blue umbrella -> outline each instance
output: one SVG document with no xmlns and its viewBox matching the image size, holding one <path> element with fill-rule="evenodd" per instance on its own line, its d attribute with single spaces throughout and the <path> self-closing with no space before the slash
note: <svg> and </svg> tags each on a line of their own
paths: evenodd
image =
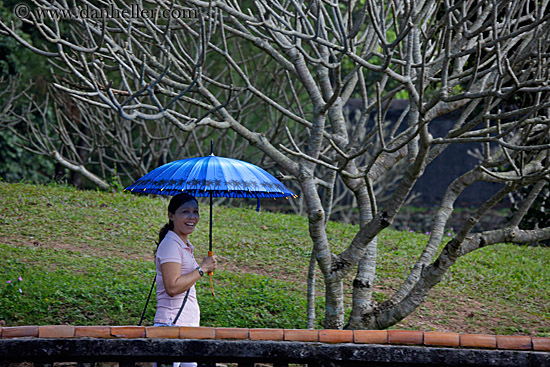
<svg viewBox="0 0 550 367">
<path fill-rule="evenodd" d="M 259 210 L 259 198 L 268 198 L 297 197 L 278 180 L 266 171 L 252 164 L 231 158 L 219 157 L 212 154 L 210 156 L 185 159 L 168 163 L 155 169 L 124 189 L 133 193 L 145 194 L 166 195 L 173 196 L 184 191 L 196 197 L 210 197 L 210 238 L 209 251 L 212 251 L 212 197 L 249 198 L 258 198 L 257 210 Z"/>
<path fill-rule="evenodd" d="M 257 198 L 257 210 L 259 210 L 259 198 L 268 198 L 297 197 L 278 180 L 266 171 L 252 164 L 231 158 L 217 157 L 213 153 L 209 156 L 185 159 L 168 163 L 155 169 L 124 189 L 133 193 L 164 195 L 174 196 L 183 191 L 197 197 L 210 197 L 209 257 L 213 254 L 212 243 L 212 197 L 249 198 Z"/>
<path fill-rule="evenodd" d="M 157 168 L 124 189 L 133 193 L 163 195 L 176 195 L 181 192 L 186 192 L 197 197 L 263 198 L 295 197 L 296 195 L 287 189 L 280 181 L 264 170 L 252 164 L 231 158 L 219 157 L 212 154 L 210 156 L 185 159 L 172 162 Z"/>
</svg>

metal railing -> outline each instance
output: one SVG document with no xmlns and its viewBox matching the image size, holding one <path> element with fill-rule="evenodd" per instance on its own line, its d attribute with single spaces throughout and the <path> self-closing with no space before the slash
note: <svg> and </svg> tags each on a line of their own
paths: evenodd
<svg viewBox="0 0 550 367">
<path fill-rule="evenodd" d="M 448 348 L 413 346 L 362 344 L 327 344 L 315 342 L 202 340 L 178 339 L 105 339 L 83 338 L 61 339 L 33 338 L 0 339 L 0 365 L 6 365 L 10 363 L 31 362 L 36 366 L 45 367 L 50 366 L 57 362 L 73 362 L 82 367 L 92 367 L 99 362 L 116 362 L 122 367 L 132 367 L 141 362 L 156 362 L 162 365 L 176 362 L 196 362 L 201 366 L 213 366 L 217 363 L 236 364 L 240 367 L 250 367 L 257 363 L 268 364 L 279 367 L 297 364 L 317 367 L 336 366 L 418 367 L 423 366 L 488 366 L 539 367 L 550 366 L 550 352 L 482 349 Z"/>
</svg>

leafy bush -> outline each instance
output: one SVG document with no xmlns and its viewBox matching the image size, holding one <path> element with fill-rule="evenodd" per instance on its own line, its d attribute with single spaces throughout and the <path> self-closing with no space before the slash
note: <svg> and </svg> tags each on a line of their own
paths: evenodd
<svg viewBox="0 0 550 367">
<path fill-rule="evenodd" d="M 20 139 L 10 131 L 5 129 L 0 129 L 0 161 L 3 162 L 0 166 L 0 179 L 10 182 L 15 182 L 23 180 L 36 183 L 44 183 L 50 181 L 54 174 L 54 163 L 47 157 L 36 155 L 27 151 L 23 148 L 19 146 L 21 143 Z"/>
</svg>

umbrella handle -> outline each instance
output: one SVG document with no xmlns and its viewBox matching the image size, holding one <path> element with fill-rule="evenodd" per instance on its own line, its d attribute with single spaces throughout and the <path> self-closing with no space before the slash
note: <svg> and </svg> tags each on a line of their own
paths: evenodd
<svg viewBox="0 0 550 367">
<path fill-rule="evenodd" d="M 212 276 L 214 272 L 212 271 L 210 272 L 208 272 L 210 283 L 211 291 L 213 296 L 215 296 L 214 290 L 213 287 Z M 208 256 L 212 256 L 214 255 L 213 251 L 208 251 Z"/>
<path fill-rule="evenodd" d="M 208 251 L 208 256 L 210 257 L 214 255 L 213 251 Z M 208 275 L 212 275 L 213 273 L 213 271 L 209 272 L 208 271 Z"/>
</svg>

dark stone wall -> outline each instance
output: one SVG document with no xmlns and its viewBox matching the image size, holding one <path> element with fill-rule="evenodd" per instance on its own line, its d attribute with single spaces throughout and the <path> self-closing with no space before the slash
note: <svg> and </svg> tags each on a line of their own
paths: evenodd
<svg viewBox="0 0 550 367">
<path fill-rule="evenodd" d="M 452 181 L 475 166 L 477 160 L 468 154 L 468 150 L 473 150 L 477 148 L 482 148 L 480 144 L 466 143 L 468 144 L 453 144 L 448 146 L 446 150 L 427 166 L 423 175 L 414 186 L 413 191 L 421 195 L 414 202 L 414 206 L 429 207 L 438 205 L 443 197 L 445 190 Z M 456 206 L 463 207 L 478 206 L 495 193 L 502 186 L 491 183 L 481 182 L 473 185 L 464 191 L 457 200 Z M 440 117 L 432 121 L 429 125 L 429 131 L 435 138 L 445 136 L 455 123 L 460 112 L 455 112 Z M 409 102 L 404 100 L 395 100 L 391 105 L 386 115 L 386 120 L 396 122 Z M 350 100 L 346 106 L 347 111 L 351 120 L 360 108 L 360 100 Z M 375 128 L 374 123 L 374 116 L 376 112 L 372 112 L 367 129 Z"/>
<path fill-rule="evenodd" d="M 391 226 L 392 229 L 426 233 L 431 231 L 431 227 L 433 223 L 433 219 L 438 209 L 432 206 L 431 208 L 405 208 L 398 213 Z M 488 215 L 483 216 L 474 228 L 474 232 L 490 230 L 503 227 L 506 223 L 508 218 L 511 214 L 506 210 L 492 210 Z M 453 213 L 447 222 L 446 231 L 446 235 L 449 233 L 456 233 L 467 221 L 474 213 L 474 209 L 458 208 Z"/>
<path fill-rule="evenodd" d="M 224 363 L 237 363 L 244 366 L 254 366 L 254 363 L 272 363 L 276 366 L 285 366 L 289 364 L 307 364 L 313 366 L 352 366 L 419 367 L 423 366 L 440 367 L 446 366 L 473 367 L 538 367 L 550 365 L 550 353 L 527 350 L 493 350 L 369 344 L 362 345 L 350 344 L 331 344 L 295 342 L 205 340 L 163 339 L 26 339 L 0 339 L 0 364 L 24 362 L 33 362 L 37 365 L 53 366 L 52 362 L 78 362 L 83 363 L 106 362 L 119 362 L 123 366 L 134 366 L 134 362 L 147 362 L 154 361 L 168 363 L 175 361 L 194 361 L 211 365 L 217 362 Z"/>
</svg>

